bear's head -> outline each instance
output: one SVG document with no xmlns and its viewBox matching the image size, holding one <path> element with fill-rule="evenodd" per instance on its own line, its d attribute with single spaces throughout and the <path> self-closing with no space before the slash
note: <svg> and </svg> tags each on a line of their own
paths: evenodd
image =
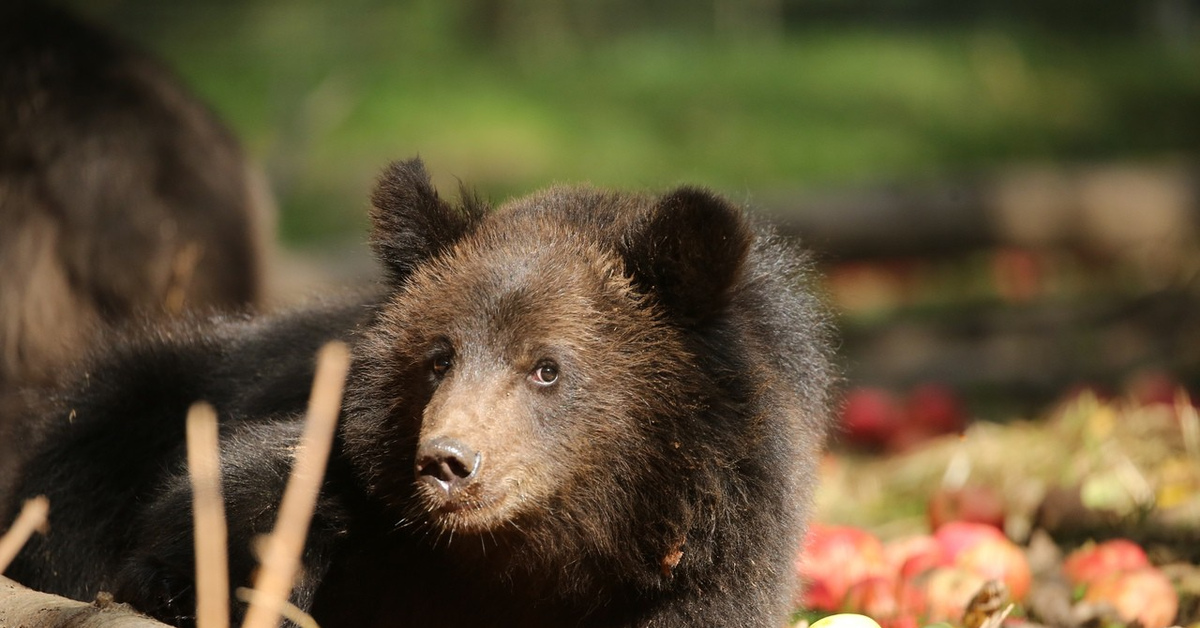
<svg viewBox="0 0 1200 628">
<path fill-rule="evenodd" d="M 712 528 L 731 485 L 728 478 L 756 443 L 751 379 L 758 364 L 748 363 L 726 319 L 755 235 L 740 210 L 706 191 L 685 187 L 658 197 L 600 191 L 584 187 L 559 187 L 489 210 L 468 195 L 460 208 L 438 198 L 419 160 L 392 164 L 373 197 L 373 246 L 386 268 L 391 293 L 360 348 L 343 423 L 345 445 L 369 491 L 390 509 L 398 525 L 428 527 L 430 541 L 487 553 L 489 544 L 509 547 L 505 560 L 557 567 L 556 577 L 570 581 L 571 570 L 593 561 L 624 573 L 641 572 L 648 581 L 667 577 L 696 542 L 690 530 Z"/>
</svg>

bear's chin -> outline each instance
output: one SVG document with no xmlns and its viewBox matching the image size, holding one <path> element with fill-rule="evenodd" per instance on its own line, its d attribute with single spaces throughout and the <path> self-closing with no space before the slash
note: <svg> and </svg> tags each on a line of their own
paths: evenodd
<svg viewBox="0 0 1200 628">
<path fill-rule="evenodd" d="M 509 525 L 519 509 L 519 500 L 512 494 L 485 491 L 481 485 L 474 484 L 448 493 L 419 482 L 418 494 L 425 511 L 424 515 L 428 521 L 437 527 L 456 534 L 492 533 Z"/>
</svg>

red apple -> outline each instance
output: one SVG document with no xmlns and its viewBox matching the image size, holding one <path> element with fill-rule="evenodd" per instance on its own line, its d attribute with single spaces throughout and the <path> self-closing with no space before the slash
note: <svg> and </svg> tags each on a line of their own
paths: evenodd
<svg viewBox="0 0 1200 628">
<path fill-rule="evenodd" d="M 923 588 L 922 579 L 930 570 L 922 571 L 922 575 L 909 580 L 901 580 L 896 582 L 895 594 L 898 607 L 897 616 L 921 617 L 926 613 L 928 605 L 926 592 Z"/>
<path fill-rule="evenodd" d="M 1108 577 L 1117 572 L 1133 570 L 1151 566 L 1147 556 L 1140 546 L 1128 539 L 1113 539 L 1097 544 L 1089 544 L 1077 549 L 1069 554 L 1064 563 L 1063 572 L 1074 585 L 1084 584 Z"/>
<path fill-rule="evenodd" d="M 960 400 L 953 390 L 947 386 L 939 383 L 926 383 L 915 388 L 909 393 L 906 403 L 906 412 L 908 421 L 925 428 L 934 434 L 961 433 L 966 425 L 966 413 Z"/>
<path fill-rule="evenodd" d="M 927 573 L 920 581 L 926 596 L 927 608 L 926 620 L 928 623 L 944 621 L 957 623 L 962 617 L 968 603 L 988 580 L 982 576 L 958 567 L 938 567 Z"/>
<path fill-rule="evenodd" d="M 947 564 L 942 548 L 938 541 L 932 535 L 915 535 L 891 541 L 885 545 L 884 552 L 885 560 L 893 577 L 902 580 L 909 580 L 934 567 Z"/>
<path fill-rule="evenodd" d="M 956 566 L 981 576 L 985 579 L 1002 581 L 1007 587 L 1011 599 L 1018 602 L 1023 601 L 1030 589 L 1032 577 L 1030 566 L 1024 552 L 1017 546 L 1006 538 L 983 540 L 963 550 L 958 556 L 955 562 Z"/>
<path fill-rule="evenodd" d="M 1106 602 L 1112 605 L 1125 622 L 1137 621 L 1145 628 L 1164 628 L 1173 624 L 1178 612 L 1179 603 L 1178 596 L 1169 579 L 1159 570 L 1153 567 L 1145 567 L 1128 571 L 1124 571 L 1094 581 L 1088 586 L 1084 599 L 1091 602 Z"/>
<path fill-rule="evenodd" d="M 800 587 L 793 600 L 793 605 L 798 608 L 809 610 L 831 611 L 840 609 L 846 592 L 836 593 L 831 589 L 831 583 L 822 578 L 809 578 L 801 577 Z"/>
<path fill-rule="evenodd" d="M 938 527 L 933 535 L 941 546 L 948 562 L 955 562 L 961 552 L 985 540 L 992 539 L 1007 540 L 1003 532 L 993 526 L 980 523 L 961 521 L 950 521 Z"/>
<path fill-rule="evenodd" d="M 900 606 L 896 593 L 896 582 L 890 578 L 883 576 L 871 576 L 854 583 L 849 587 L 841 610 L 852 612 L 861 613 L 874 618 L 883 618 L 890 617 L 898 613 Z"/>
<path fill-rule="evenodd" d="M 801 604 L 806 608 L 817 610 L 839 610 L 851 586 L 869 578 L 887 575 L 887 566 L 884 560 L 882 543 L 870 533 L 853 527 L 812 524 L 797 562 L 797 572 L 804 589 L 800 598 Z"/>
<path fill-rule="evenodd" d="M 881 624 L 882 628 L 919 628 L 920 624 L 916 616 L 904 614 L 883 619 Z"/>
<path fill-rule="evenodd" d="M 903 421 L 903 415 L 898 402 L 893 394 L 881 388 L 856 388 L 848 393 L 841 413 L 841 423 L 847 442 L 854 446 L 878 450 L 884 447 Z"/>
</svg>

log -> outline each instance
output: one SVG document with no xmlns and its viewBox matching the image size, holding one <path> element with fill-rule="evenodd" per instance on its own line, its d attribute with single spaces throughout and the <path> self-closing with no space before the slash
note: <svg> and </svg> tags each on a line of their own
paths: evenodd
<svg viewBox="0 0 1200 628">
<path fill-rule="evenodd" d="M 0 626 L 15 628 L 167 628 L 166 625 L 141 615 L 126 605 L 113 602 L 111 595 L 101 593 L 93 603 L 86 603 L 28 589 L 0 575 Z"/>
<path fill-rule="evenodd" d="M 950 180 L 889 184 L 819 193 L 794 191 L 757 194 L 754 204 L 780 227 L 782 233 L 799 238 L 826 257 L 841 261 L 900 257 L 933 258 L 958 256 L 978 249 L 1011 246 L 1028 248 L 1077 250 L 1102 258 L 1174 255 L 1193 250 L 1200 231 L 1200 170 L 1193 163 L 1094 164 L 1074 167 L 1024 166 Z"/>
</svg>

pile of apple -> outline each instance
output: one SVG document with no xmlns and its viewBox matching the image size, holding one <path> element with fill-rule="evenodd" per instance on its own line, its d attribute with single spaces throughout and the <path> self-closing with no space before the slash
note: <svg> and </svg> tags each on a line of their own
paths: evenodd
<svg viewBox="0 0 1200 628">
<path fill-rule="evenodd" d="M 943 621 L 959 623 L 970 600 L 991 580 L 1003 581 L 1013 601 L 1023 600 L 1031 586 L 1031 572 L 1023 551 L 994 526 L 960 521 L 943 524 L 933 534 L 907 537 L 885 544 L 871 534 L 859 528 L 813 524 L 798 559 L 797 569 L 803 586 L 797 602 L 802 608 L 819 611 L 840 611 L 862 613 L 875 619 L 886 628 L 911 628 L 928 623 Z"/>
<path fill-rule="evenodd" d="M 809 611 L 860 613 L 877 620 L 884 628 L 914 628 L 939 621 L 964 626 L 964 611 L 978 603 L 981 591 L 998 591 L 1008 599 L 993 600 L 999 607 L 1024 601 L 1034 585 L 1026 553 L 993 525 L 955 520 L 941 525 L 932 535 L 912 536 L 885 543 L 862 528 L 813 524 L 796 564 L 802 585 L 794 602 Z M 1061 571 L 1085 601 L 1107 603 L 1123 622 L 1139 621 L 1144 628 L 1163 628 L 1171 625 L 1178 611 L 1178 598 L 1168 578 L 1150 564 L 1141 548 L 1130 541 L 1116 540 L 1082 547 L 1068 556 Z"/>
<path fill-rule="evenodd" d="M 1071 553 L 1064 562 L 1063 573 L 1072 585 L 1083 592 L 1083 601 L 1109 604 L 1124 622 L 1136 621 L 1146 628 L 1160 628 L 1172 625 L 1180 608 L 1178 596 L 1170 581 L 1162 571 L 1151 565 L 1143 549 L 1131 541 L 1123 539 L 1113 539 L 1102 543 L 1085 546 Z"/>
</svg>

